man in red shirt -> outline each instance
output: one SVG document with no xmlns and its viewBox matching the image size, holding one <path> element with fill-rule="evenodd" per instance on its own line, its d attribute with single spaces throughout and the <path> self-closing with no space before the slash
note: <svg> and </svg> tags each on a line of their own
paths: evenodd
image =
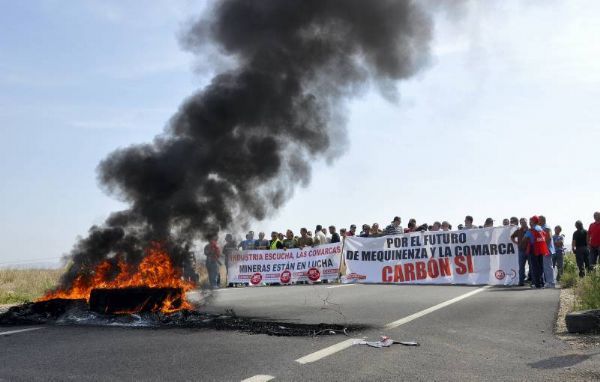
<svg viewBox="0 0 600 382">
<path fill-rule="evenodd" d="M 588 231 L 588 243 L 590 250 L 589 261 L 590 259 L 590 268 L 594 268 L 598 261 L 600 253 L 600 212 L 594 212 L 594 223 L 590 224 Z"/>
</svg>

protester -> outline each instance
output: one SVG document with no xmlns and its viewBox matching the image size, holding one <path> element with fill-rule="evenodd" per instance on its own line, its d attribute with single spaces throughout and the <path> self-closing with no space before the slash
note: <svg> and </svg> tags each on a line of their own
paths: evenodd
<svg viewBox="0 0 600 382">
<path fill-rule="evenodd" d="M 385 235 L 399 235 L 403 233 L 403 229 L 400 225 L 401 221 L 401 217 L 395 216 L 391 224 L 386 227 L 385 231 Z"/>
<path fill-rule="evenodd" d="M 510 226 L 510 220 L 508 218 L 504 218 L 503 221 L 503 226 Z"/>
<path fill-rule="evenodd" d="M 282 244 L 283 248 L 287 249 L 298 248 L 298 244 L 296 238 L 295 238 L 292 230 L 288 229 L 286 232 L 285 238 L 283 239 Z"/>
<path fill-rule="evenodd" d="M 510 218 L 510 226 L 519 226 L 519 220 L 518 218 L 513 216 L 513 217 Z"/>
<path fill-rule="evenodd" d="M 572 250 L 576 257 L 576 261 L 579 271 L 579 277 L 585 277 L 585 272 L 590 270 L 590 266 L 589 257 L 590 252 L 588 246 L 588 232 L 583 228 L 583 224 L 579 219 L 575 224 L 576 230 L 573 234 L 572 245 Z"/>
<path fill-rule="evenodd" d="M 466 230 L 473 229 L 477 229 L 478 227 L 474 225 L 473 224 L 473 217 L 469 215 L 468 214 L 465 218 L 465 224 L 462 229 Z"/>
<path fill-rule="evenodd" d="M 590 268 L 593 269 L 597 265 L 600 255 L 600 212 L 595 212 L 593 216 L 594 222 L 590 224 L 588 231 L 588 242 L 590 253 L 589 258 Z"/>
<path fill-rule="evenodd" d="M 408 223 L 408 225 L 406 229 L 404 229 L 404 233 L 406 233 L 415 232 L 417 227 L 416 219 L 412 218 L 411 218 Z"/>
<path fill-rule="evenodd" d="M 445 221 L 443 221 L 441 225 L 442 231 L 449 231 L 451 230 L 451 226 L 450 226 L 449 222 Z"/>
<path fill-rule="evenodd" d="M 554 280 L 554 275 L 552 263 L 552 257 L 555 252 L 555 250 L 552 238 L 553 233 L 551 229 L 547 225 L 545 216 L 541 215 L 539 217 L 540 225 L 546 234 L 549 252 L 550 252 L 550 256 L 545 256 L 543 259 L 543 270 L 545 283 L 545 287 L 550 288 L 554 288 L 555 285 Z"/>
<path fill-rule="evenodd" d="M 259 234 L 259 238 L 256 240 L 254 245 L 255 247 L 255 249 L 264 250 L 268 249 L 270 245 L 270 244 L 269 240 L 265 239 L 265 234 L 264 232 L 260 232 Z"/>
<path fill-rule="evenodd" d="M 328 236 L 328 232 L 327 228 L 323 227 L 322 229 L 322 233 L 325 235 L 326 241 L 327 244 L 331 243 L 331 237 Z"/>
<path fill-rule="evenodd" d="M 239 245 L 239 248 L 240 246 L 242 250 L 253 250 L 255 246 L 254 233 L 253 231 L 249 231 L 246 235 L 246 240 L 241 241 Z"/>
<path fill-rule="evenodd" d="M 332 225 L 330 226 L 329 227 L 329 231 L 331 235 L 331 239 L 330 242 L 332 243 L 336 243 L 340 242 L 340 236 L 336 231 L 336 227 Z"/>
<path fill-rule="evenodd" d="M 308 234 L 308 232 L 306 228 L 301 228 L 300 231 L 301 236 L 297 241 L 297 246 L 300 248 L 309 247 L 313 246 L 313 240 Z"/>
<path fill-rule="evenodd" d="M 371 227 L 367 224 L 363 224 L 361 232 L 360 231 L 359 237 L 369 237 L 370 235 Z"/>
<path fill-rule="evenodd" d="M 529 221 L 530 229 L 525 234 L 523 239 L 528 245 L 529 264 L 530 264 L 532 275 L 532 287 L 539 288 L 544 288 L 543 279 L 543 258 L 550 255 L 547 244 L 548 240 L 546 233 L 539 224 L 540 221 L 538 216 L 532 216 Z"/>
<path fill-rule="evenodd" d="M 357 228 L 355 224 L 353 224 L 349 227 L 351 228 L 346 232 L 346 236 L 355 236 L 356 234 L 356 230 Z"/>
<path fill-rule="evenodd" d="M 225 238 L 225 242 L 223 246 L 222 252 L 224 260 L 226 272 L 228 270 L 229 262 L 229 260 L 232 254 L 237 250 L 238 246 L 237 246 L 233 237 L 231 234 L 226 234 Z M 228 286 L 232 286 L 231 282 Z"/>
<path fill-rule="evenodd" d="M 271 234 L 271 239 L 269 243 L 269 249 L 272 250 L 283 249 L 284 247 L 282 242 L 279 238 L 280 233 L 279 235 L 277 232 L 273 231 Z"/>
<path fill-rule="evenodd" d="M 347 235 L 347 230 L 345 228 L 341 228 L 340 231 L 340 235 L 342 239 L 342 241 L 344 241 Z"/>
<path fill-rule="evenodd" d="M 519 286 L 524 286 L 525 278 L 525 266 L 528 261 L 527 245 L 527 241 L 524 240 L 524 236 L 528 229 L 527 220 L 524 218 L 520 218 L 520 228 L 513 232 L 511 236 L 511 240 L 517 245 L 518 249 L 519 273 Z"/>
<path fill-rule="evenodd" d="M 314 241 L 314 245 L 318 245 L 327 244 L 326 236 L 323 232 L 322 229 L 322 225 L 317 225 L 315 229 Z"/>
<path fill-rule="evenodd" d="M 371 227 L 370 236 L 373 237 L 381 236 L 383 233 L 383 231 L 379 228 L 379 224 L 377 223 L 373 223 Z"/>
<path fill-rule="evenodd" d="M 433 231 L 440 231 L 442 224 L 440 222 L 436 221 L 435 221 L 432 226 L 430 230 Z"/>
<path fill-rule="evenodd" d="M 285 235 L 282 233 L 278 233 L 278 235 L 277 236 L 280 241 L 283 242 L 285 238 Z"/>
<path fill-rule="evenodd" d="M 464 230 L 464 225 L 462 224 L 460 224 L 457 226 L 458 230 Z"/>
<path fill-rule="evenodd" d="M 489 228 L 493 227 L 494 223 L 494 220 L 491 218 L 489 217 L 485 220 L 483 228 Z"/>
<path fill-rule="evenodd" d="M 204 253 L 206 257 L 206 266 L 208 274 L 208 279 L 210 287 L 214 289 L 218 288 L 220 283 L 220 271 L 219 273 L 221 262 L 221 252 L 217 244 L 216 236 L 209 240 L 209 243 L 205 245 L 204 249 Z"/>
<path fill-rule="evenodd" d="M 557 273 L 556 280 L 559 281 L 563 273 L 564 253 L 564 235 L 561 233 L 562 229 L 560 225 L 557 225 L 554 229 L 554 234 L 552 238 L 555 250 L 552 260 L 553 267 L 557 268 Z"/>
</svg>

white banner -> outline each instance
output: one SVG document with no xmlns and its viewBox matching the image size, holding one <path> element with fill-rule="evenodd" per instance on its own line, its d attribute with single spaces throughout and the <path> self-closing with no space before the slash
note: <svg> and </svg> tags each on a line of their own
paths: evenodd
<svg viewBox="0 0 600 382">
<path fill-rule="evenodd" d="M 259 285 L 263 283 L 273 283 L 288 284 L 293 282 L 302 281 L 314 282 L 324 280 L 333 280 L 338 279 L 342 249 L 342 243 L 334 243 L 312 247 L 307 247 L 303 249 L 273 250 L 256 250 L 233 252 L 229 258 L 227 279 L 229 283 L 247 283 L 251 285 Z"/>
<path fill-rule="evenodd" d="M 346 272 L 342 279 L 344 283 L 358 282 L 363 283 L 460 284 L 518 285 L 518 248 L 510 239 L 510 235 L 517 227 L 498 227 L 446 232 L 439 231 L 415 232 L 409 234 L 371 238 L 347 237 L 344 246 L 344 257 L 346 265 Z"/>
</svg>

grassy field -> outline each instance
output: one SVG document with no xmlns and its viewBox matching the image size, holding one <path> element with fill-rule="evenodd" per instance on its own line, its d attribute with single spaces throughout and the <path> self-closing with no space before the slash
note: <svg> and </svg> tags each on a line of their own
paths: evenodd
<svg viewBox="0 0 600 382">
<path fill-rule="evenodd" d="M 57 284 L 59 278 L 63 271 L 62 269 L 0 269 L 0 304 L 6 304 L 21 303 L 35 300 L 43 295 L 45 291 L 51 288 Z"/>
<path fill-rule="evenodd" d="M 585 277 L 581 278 L 579 277 L 575 257 L 572 253 L 568 253 L 564 259 L 564 272 L 561 281 L 561 286 L 564 288 L 574 288 L 576 299 L 574 310 L 600 309 L 600 266 L 597 266 L 594 271 L 586 272 Z"/>
</svg>

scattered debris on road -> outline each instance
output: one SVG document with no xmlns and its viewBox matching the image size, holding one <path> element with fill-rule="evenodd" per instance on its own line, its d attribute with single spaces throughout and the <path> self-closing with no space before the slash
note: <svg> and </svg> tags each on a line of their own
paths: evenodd
<svg viewBox="0 0 600 382">
<path fill-rule="evenodd" d="M 92 326 L 108 326 L 162 328 L 182 328 L 228 330 L 238 331 L 250 334 L 265 334 L 273 336 L 306 336 L 311 337 L 337 335 L 341 334 L 347 336 L 352 332 L 366 328 L 366 326 L 354 325 L 330 324 L 325 323 L 315 324 L 283 322 L 262 318 L 248 317 L 240 317 L 231 309 L 225 314 L 216 314 L 191 310 L 182 310 L 172 313 L 155 312 L 149 311 L 134 313 L 114 313 L 104 314 L 90 309 L 85 300 L 54 299 L 46 301 L 30 303 L 12 307 L 5 313 L 0 314 L 0 325 L 37 325 L 42 324 Z"/>
<path fill-rule="evenodd" d="M 388 347 L 394 344 L 398 344 L 406 346 L 420 346 L 419 342 L 413 341 L 398 341 L 394 340 L 387 336 L 381 336 L 380 340 L 376 341 L 356 340 L 352 345 L 366 345 L 377 348 Z"/>
</svg>

